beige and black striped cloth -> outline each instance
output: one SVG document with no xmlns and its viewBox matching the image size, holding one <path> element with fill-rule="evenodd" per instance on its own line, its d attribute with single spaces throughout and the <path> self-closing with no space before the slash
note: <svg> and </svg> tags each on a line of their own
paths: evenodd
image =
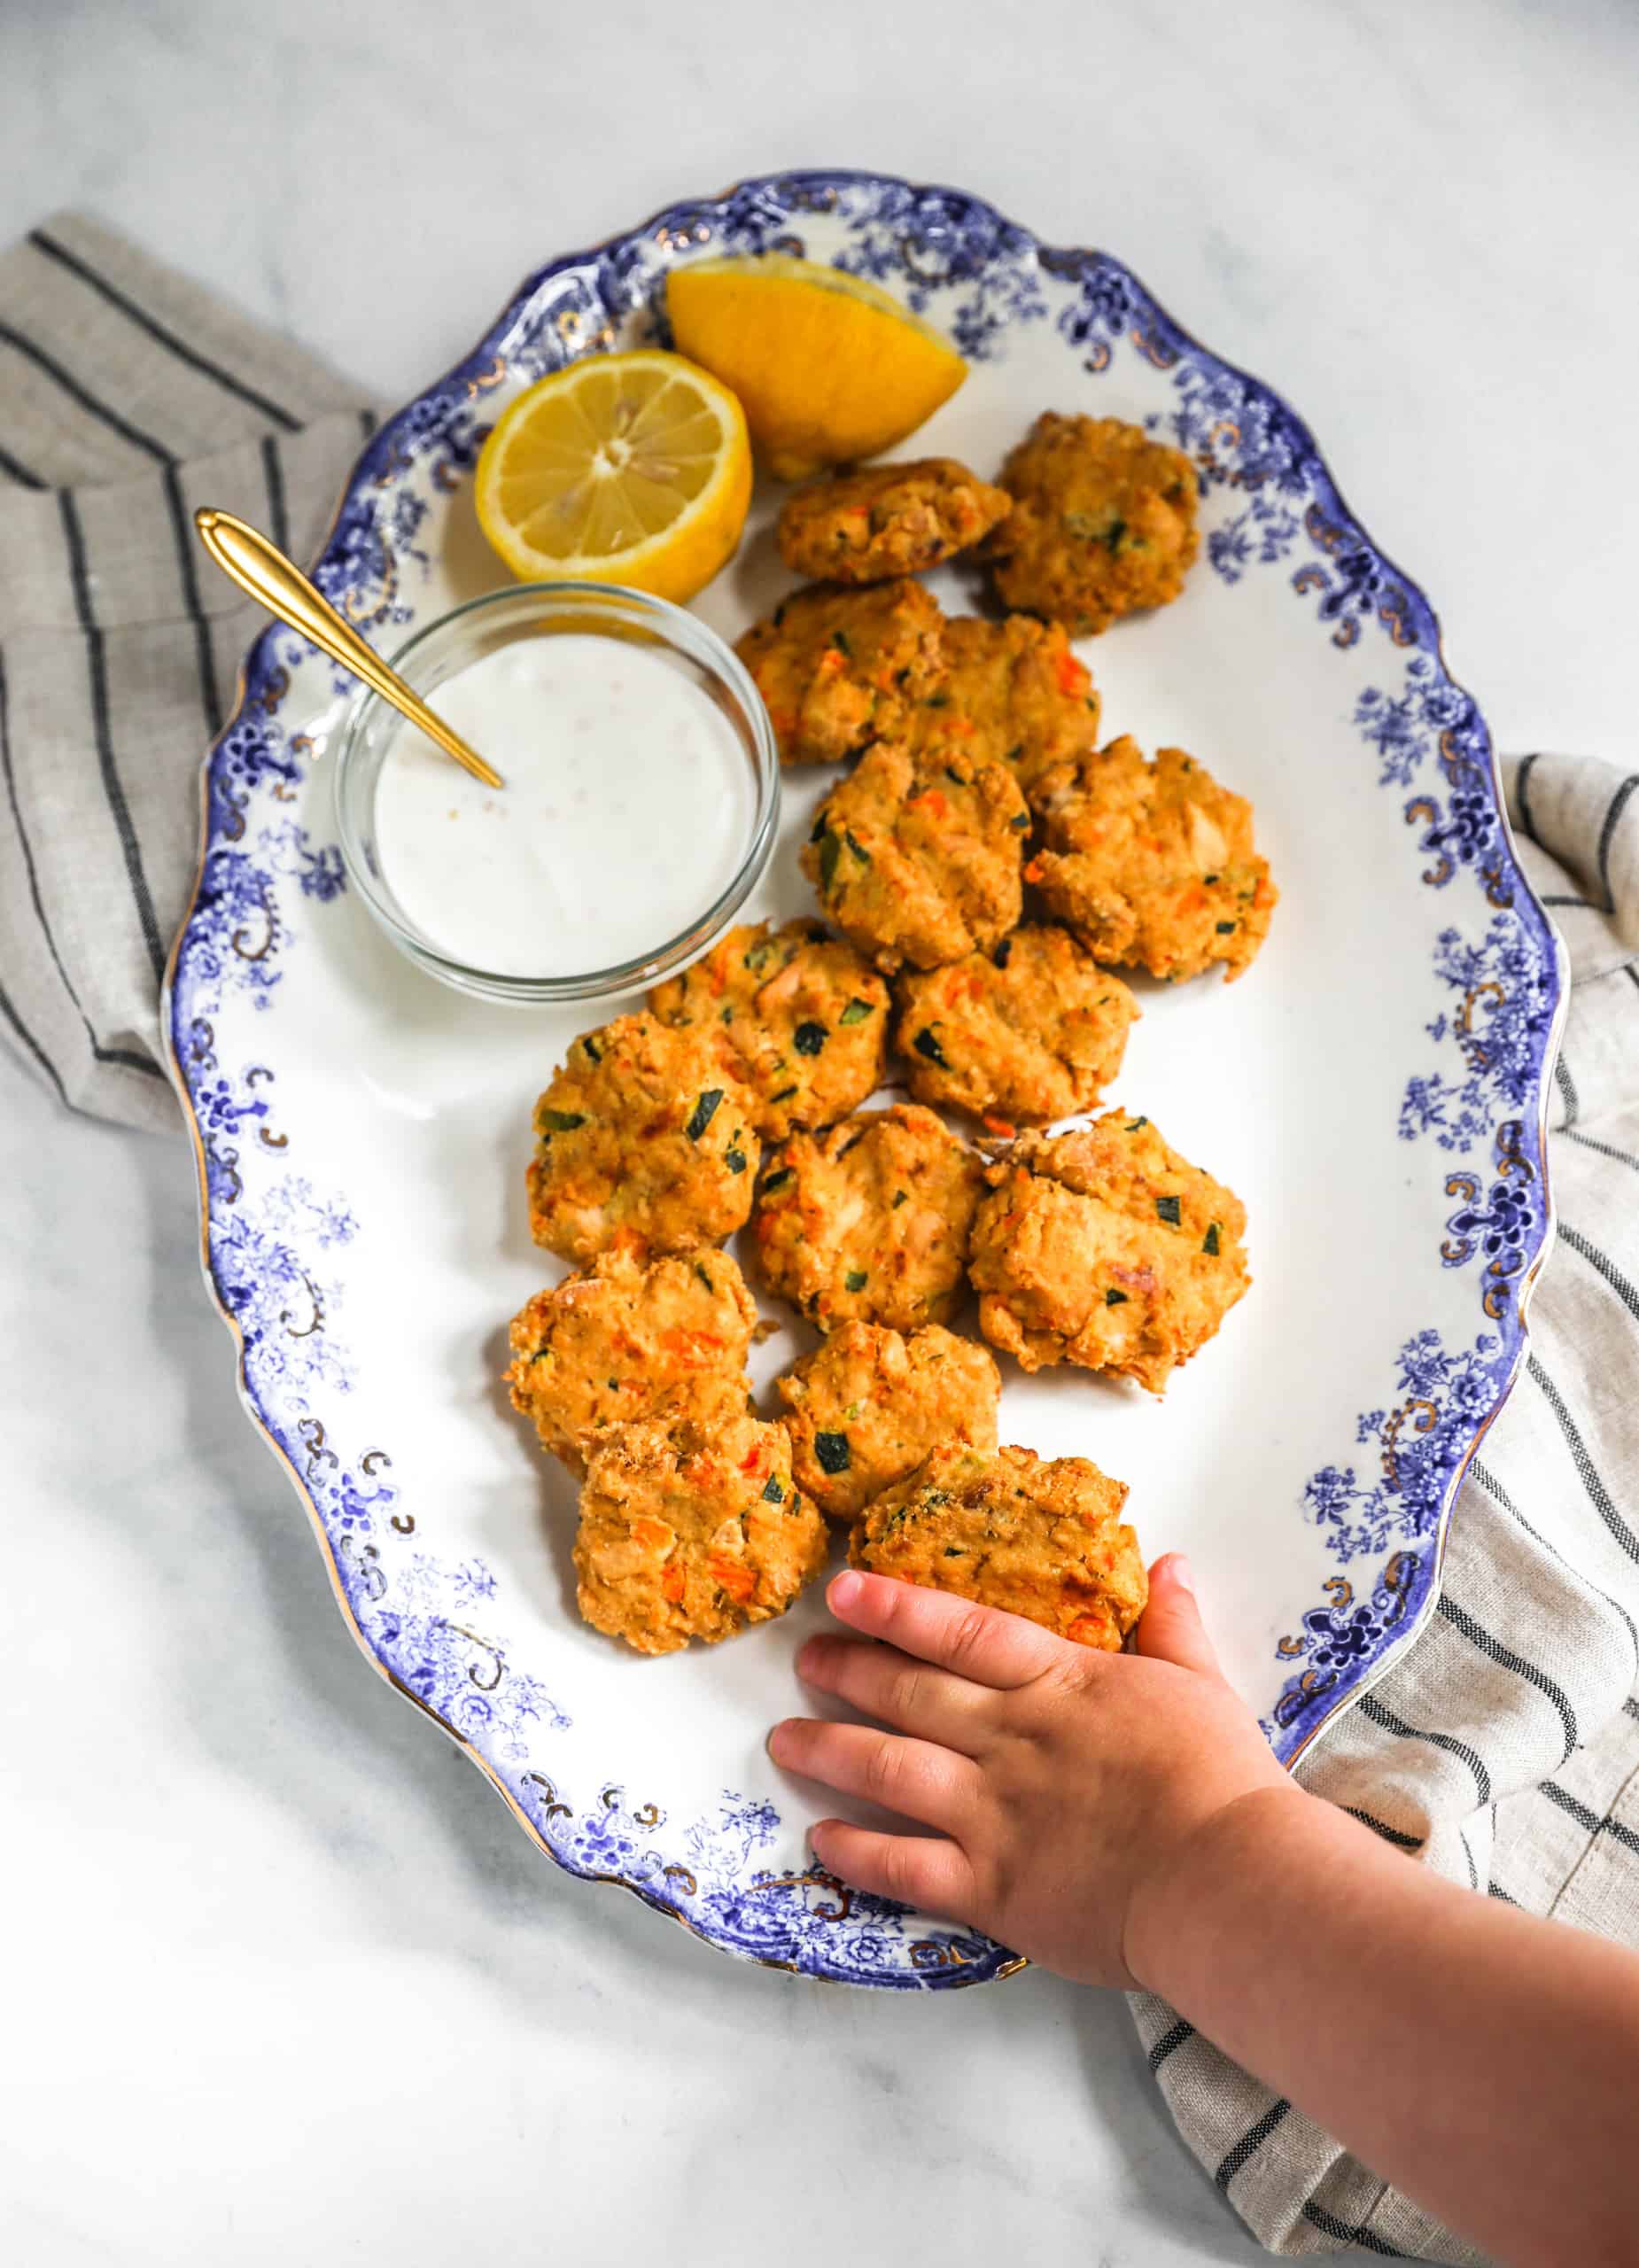
<svg viewBox="0 0 1639 2268">
<path fill-rule="evenodd" d="M 206 502 L 239 512 L 301 558 L 315 550 L 375 415 L 361 390 L 85 217 L 60 215 L 0 258 L 0 1032 L 66 1103 L 97 1115 L 159 1129 L 178 1123 L 176 1105 L 158 1062 L 158 984 L 198 860 L 198 758 L 231 711 L 238 663 L 265 618 L 209 563 L 190 525 L 193 508 Z"/>
<path fill-rule="evenodd" d="M 236 667 L 260 620 L 196 553 L 188 516 L 206 501 L 264 524 L 298 557 L 312 552 L 374 414 L 358 390 L 84 218 L 58 217 L 0 260 L 0 1028 L 19 1060 L 74 1108 L 150 1128 L 180 1124 L 157 1059 L 159 977 L 196 866 L 199 756 L 232 704 Z M 1596 762 L 1542 754 L 1509 765 L 1510 806 L 1531 874 L 1568 937 L 1574 986 L 1557 1080 L 1551 1149 L 1559 1244 L 1535 1295 L 1529 1365 L 1464 1481 L 1452 1520 L 1439 1609 L 1414 1646 L 1300 1768 L 1309 1787 L 1363 1815 L 1413 1860 L 1571 1925 L 1639 1943 L 1639 781 Z M 1154 1999 L 1138 1997 L 1134 2013 L 1154 2070 L 1186 2141 L 1259 2239 L 1290 2256 L 1341 2250 L 1465 2264 L 1480 2259 Z"/>
</svg>

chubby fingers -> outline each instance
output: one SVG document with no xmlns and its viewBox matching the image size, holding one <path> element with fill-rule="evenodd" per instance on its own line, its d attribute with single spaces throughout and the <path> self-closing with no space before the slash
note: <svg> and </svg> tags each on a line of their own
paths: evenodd
<svg viewBox="0 0 1639 2268">
<path fill-rule="evenodd" d="M 990 1691 L 889 1645 L 857 1639 L 821 1635 L 808 1639 L 797 1655 L 796 1667 L 805 1682 L 898 1729 L 970 1756 L 981 1751 L 990 1710 Z"/>
<path fill-rule="evenodd" d="M 1189 1563 L 1182 1553 L 1169 1553 L 1158 1559 L 1149 1572 L 1149 1596 L 1146 1610 L 1137 1627 L 1134 1643 L 1138 1653 L 1220 1679 L 1223 1675 L 1213 1645 L 1200 1617 Z"/>
<path fill-rule="evenodd" d="M 770 1751 L 779 1765 L 842 1792 L 860 1797 L 912 1820 L 956 1834 L 974 1816 L 983 1788 L 978 1768 L 969 1760 L 930 1742 L 905 1738 L 863 1726 L 794 1717 L 775 1725 L 769 1737 Z"/>
<path fill-rule="evenodd" d="M 816 1859 L 830 1873 L 858 1888 L 960 1924 L 974 1923 L 979 1891 L 971 1866 L 959 1845 L 941 1836 L 892 1835 L 872 1831 L 834 1818 L 816 1823 L 809 1837 Z"/>
<path fill-rule="evenodd" d="M 836 1618 L 868 1636 L 886 1641 L 902 1652 L 981 1685 L 1007 1691 L 1029 1683 L 1076 1649 L 1032 1622 L 959 1596 L 873 1573 L 848 1569 L 834 1578 L 827 1588 L 827 1603 Z"/>
</svg>

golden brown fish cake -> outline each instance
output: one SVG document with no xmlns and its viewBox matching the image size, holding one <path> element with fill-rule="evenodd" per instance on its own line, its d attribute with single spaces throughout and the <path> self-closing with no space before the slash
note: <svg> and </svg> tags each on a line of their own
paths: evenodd
<svg viewBox="0 0 1639 2268">
<path fill-rule="evenodd" d="M 1039 779 L 1033 797 L 1043 823 L 1043 845 L 1025 871 L 1052 912 L 1070 927 L 1100 962 L 1138 965 L 1163 980 L 1186 979 L 1221 961 L 1231 981 L 1249 967 L 1267 935 L 1278 893 L 1254 848 L 1251 803 L 1219 785 L 1200 762 L 1178 749 L 1161 749 L 1150 765 L 1135 741 L 1125 736 Z"/>
<path fill-rule="evenodd" d="M 827 913 L 853 943 L 890 974 L 907 961 L 921 969 L 944 965 L 995 943 L 1017 924 L 1022 903 L 1022 849 L 1031 821 L 1022 796 L 1004 764 L 952 752 L 936 763 L 920 764 L 903 743 L 891 742 L 874 748 L 822 804 L 801 860 Z"/>
<path fill-rule="evenodd" d="M 690 1252 L 645 1262 L 625 1251 L 602 1254 L 585 1270 L 536 1294 L 513 1321 L 509 1335 L 514 1359 L 505 1375 L 513 1407 L 534 1424 L 543 1445 L 578 1475 L 584 1472 L 586 1454 L 609 1428 L 649 1417 L 662 1398 L 705 1379 L 744 1386 L 744 1372 L 757 1318 L 755 1303 L 732 1256 L 704 1245 Z"/>
<path fill-rule="evenodd" d="M 909 1475 L 935 1446 L 958 1441 L 988 1452 L 996 1449 L 999 1376 L 992 1356 L 975 1342 L 933 1324 L 903 1336 L 897 1330 L 850 1322 L 777 1381 L 788 1413 L 783 1420 L 793 1444 L 793 1469 L 798 1486 L 833 1519 L 854 1519 L 874 1497 Z"/>
<path fill-rule="evenodd" d="M 1005 462 L 1000 483 L 1015 499 L 1014 510 L 990 540 L 997 591 L 1005 605 L 1061 622 L 1075 637 L 1095 634 L 1128 612 L 1161 606 L 1177 597 L 1198 548 L 1196 470 L 1188 457 L 1125 421 L 1047 414 L 1041 416 Z"/>
<path fill-rule="evenodd" d="M 1031 1371 L 1065 1362 L 1093 1371 L 1127 1374 L 1160 1394 L 1172 1372 L 1209 1340 L 1251 1282 L 1244 1254 L 1245 1208 L 1236 1194 L 1173 1151 L 1146 1118 L 1115 1110 L 1082 1130 L 1021 1136 L 991 1168 L 974 1228 L 970 1275 L 979 1295 L 983 1335 Z"/>
<path fill-rule="evenodd" d="M 784 564 L 806 577 L 851 585 L 874 583 L 928 570 L 983 540 L 1012 509 L 1012 499 L 951 458 L 932 458 L 871 467 L 834 475 L 797 488 L 788 496 L 781 512 L 776 537 Z"/>
<path fill-rule="evenodd" d="M 752 1099 L 723 1068 L 711 1035 L 672 1029 L 647 1015 L 630 1015 L 578 1038 L 535 1107 L 537 1153 L 527 1175 L 532 1234 L 537 1243 L 579 1264 L 611 1247 L 664 1254 L 720 1241 L 742 1225 L 749 1214 L 761 1150 Z"/>
<path fill-rule="evenodd" d="M 781 1139 L 796 1126 L 822 1127 L 834 1123 L 865 1101 L 882 1081 L 889 998 L 883 981 L 850 943 L 830 936 L 818 922 L 796 920 L 774 931 L 769 922 L 734 928 L 700 961 L 650 994 L 650 1009 L 664 1024 L 713 1032 L 726 1067 L 756 1098 L 756 1130 L 766 1139 Z"/>
<path fill-rule="evenodd" d="M 947 1319 L 960 1297 L 974 1211 L 983 1184 L 983 1162 L 932 1113 L 913 1105 L 896 1105 L 879 1112 L 861 1114 L 820 1136 L 798 1133 L 771 1153 L 752 1225 L 763 1274 L 770 1291 L 788 1300 L 824 1332 L 850 1321 L 873 1322 L 905 1332 Z"/>
<path fill-rule="evenodd" d="M 1027 1617 L 1075 1643 L 1116 1651 L 1148 1603 L 1148 1581 L 1133 1529 L 1118 1518 L 1130 1491 L 1085 1457 L 1044 1460 L 1028 1449 L 1005 1446 L 990 1455 L 958 1444 L 936 1449 L 914 1474 L 875 1499 L 853 1533 L 851 1564 Z"/>
<path fill-rule="evenodd" d="M 782 1612 L 826 1565 L 828 1544 L 825 1519 L 793 1483 L 790 1444 L 782 1425 L 759 1421 L 724 1394 L 716 1409 L 686 1410 L 621 1426 L 606 1436 L 588 1463 L 574 1552 L 580 1613 L 592 1627 L 650 1655 L 679 1651 L 693 1637 L 711 1644 Z"/>
<path fill-rule="evenodd" d="M 1119 1070 L 1130 1024 L 1140 1014 L 1130 990 L 1060 927 L 1025 923 L 989 950 L 934 972 L 904 973 L 896 980 L 894 1045 L 908 1066 L 910 1090 L 921 1103 L 961 1109 L 982 1118 L 991 1132 L 1009 1135 L 1016 1123 L 1049 1121 L 1089 1109 Z"/>
<path fill-rule="evenodd" d="M 1071 650 L 1063 626 L 1016 613 L 998 623 L 972 616 L 948 618 L 944 628 L 944 669 L 912 709 L 904 735 L 921 760 L 952 749 L 1004 762 L 1028 796 L 1039 776 L 1096 746 L 1101 703 L 1090 673 Z"/>
<path fill-rule="evenodd" d="M 735 645 L 769 711 L 783 763 L 794 765 L 845 760 L 894 730 L 941 666 L 941 611 L 931 594 L 920 583 L 903 579 L 862 588 L 815 584 L 795 594 L 740 639 Z"/>
</svg>

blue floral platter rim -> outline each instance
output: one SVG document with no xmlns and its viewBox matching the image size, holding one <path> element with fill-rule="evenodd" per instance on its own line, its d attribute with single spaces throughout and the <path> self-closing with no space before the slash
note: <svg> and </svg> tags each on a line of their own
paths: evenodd
<svg viewBox="0 0 1639 2268">
<path fill-rule="evenodd" d="M 413 475 L 447 489 L 470 472 L 485 434 L 484 397 L 509 375 L 533 376 L 610 345 L 617 323 L 648 315 L 660 279 L 680 256 L 797 250 L 819 215 L 848 232 L 837 262 L 929 304 L 970 361 L 983 361 L 1013 326 L 1049 322 L 1090 373 L 1134 353 L 1169 379 L 1170 408 L 1147 421 L 1191 454 L 1220 508 L 1202 566 L 1231 585 L 1252 571 L 1278 574 L 1334 649 L 1381 656 L 1395 680 L 1359 690 L 1353 726 L 1401 809 L 1420 881 L 1454 909 L 1433 966 L 1452 1002 L 1424 1029 L 1436 1068 L 1406 1080 L 1397 1134 L 1435 1159 L 1450 1206 L 1438 1261 L 1473 1285 L 1474 1335 L 1452 1346 L 1426 1328 L 1406 1340 L 1385 1406 L 1360 1413 L 1354 1439 L 1376 1462 L 1338 1457 L 1309 1479 L 1303 1508 L 1343 1568 L 1278 1649 L 1282 1682 L 1263 1728 L 1288 1766 L 1382 1674 L 1433 1609 L 1450 1511 L 1466 1464 L 1506 1398 L 1526 1352 L 1526 1304 L 1553 1235 L 1545 1142 L 1550 1072 L 1568 997 L 1562 944 L 1523 872 L 1507 825 L 1496 757 L 1479 707 L 1449 677 L 1434 610 L 1350 513 L 1308 428 L 1270 387 L 1207 351 L 1109 254 L 1046 245 L 970 193 L 873 173 L 823 169 L 757 176 L 714 198 L 672 203 L 637 228 L 538 269 L 463 359 L 374 432 L 355 463 L 314 572 L 322 589 L 380 644 L 393 643 L 397 579 L 417 522 L 395 487 Z M 280 701 L 311 650 L 273 625 L 250 649 L 231 717 L 204 759 L 201 865 L 167 974 L 161 1021 L 199 1173 L 206 1282 L 236 1342 L 240 1398 L 308 1511 L 344 1619 L 368 1660 L 470 1754 L 540 1849 L 579 1879 L 616 1884 L 721 1949 L 774 1969 L 882 1988 L 947 1989 L 1001 1978 L 1025 1965 L 1003 1946 L 852 1892 L 813 1866 L 781 1872 L 758 1861 L 780 1822 L 773 1806 L 725 1790 L 719 1814 L 682 1829 L 614 1785 L 574 1806 L 531 1760 L 530 1737 L 571 1719 L 474 1627 L 496 1585 L 485 1567 L 417 1557 L 385 1450 L 349 1447 L 328 1391 L 346 1391 L 322 1298 L 302 1255 L 353 1233 L 345 1206 L 287 1172 L 258 1199 L 256 1177 L 284 1146 L 271 1116 L 275 1076 L 264 1063 L 223 1061 L 216 1026 L 228 1002 L 265 1009 L 276 996 L 287 905 L 322 904 L 346 888 L 338 858 L 282 814 L 305 776 L 310 744 L 280 723 Z M 306 1287 L 313 1317 L 273 1352 L 269 1311 Z"/>
</svg>

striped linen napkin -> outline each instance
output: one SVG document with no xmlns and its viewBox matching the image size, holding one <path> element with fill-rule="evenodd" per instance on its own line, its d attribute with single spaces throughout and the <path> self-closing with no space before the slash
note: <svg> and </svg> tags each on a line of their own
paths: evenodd
<svg viewBox="0 0 1639 2268">
<path fill-rule="evenodd" d="M 377 419 L 361 390 L 83 216 L 61 215 L 0 258 L 0 1033 L 65 1102 L 94 1115 L 153 1129 L 176 1126 L 179 1109 L 159 1062 L 158 984 L 192 882 L 198 843 L 198 757 L 231 711 L 237 665 L 266 617 L 208 564 L 190 525 L 193 508 L 207 502 L 241 513 L 299 559 L 316 550 L 344 478 Z"/>
<path fill-rule="evenodd" d="M 231 706 L 235 669 L 261 617 L 198 562 L 189 514 L 207 501 L 264 525 L 299 559 L 311 555 L 375 412 L 346 382 L 84 218 L 53 220 L 0 262 L 0 1038 L 70 1107 L 144 1127 L 180 1123 L 160 1064 L 157 996 L 166 951 L 191 885 L 198 839 L 198 760 Z M 1529 1365 L 1465 1478 L 1451 1521 L 1439 1609 L 1416 1643 L 1298 1768 L 1307 1786 L 1361 1814 L 1413 1861 L 1571 1925 L 1639 1944 L 1639 781 L 1590 760 L 1540 754 L 1507 765 L 1510 809 L 1534 882 L 1565 928 L 1574 980 L 1550 1141 L 1560 1246 L 1534 1294 Z M 1133 2005 L 1151 2064 L 1184 2138 L 1259 2240 L 1286 2256 L 1342 2251 L 1469 2264 L 1481 2258 L 1149 1996 Z"/>
</svg>

